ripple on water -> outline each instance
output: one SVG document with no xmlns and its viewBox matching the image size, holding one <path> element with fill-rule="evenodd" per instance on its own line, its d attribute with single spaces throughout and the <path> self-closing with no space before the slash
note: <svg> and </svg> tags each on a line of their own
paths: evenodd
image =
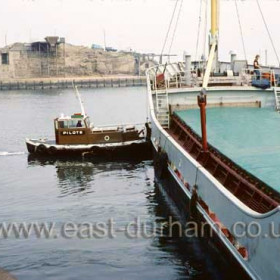
<svg viewBox="0 0 280 280">
<path fill-rule="evenodd" d="M 18 155 L 22 155 L 26 153 L 24 152 L 12 152 L 4 151 L 0 151 L 0 156 L 9 156 Z"/>
</svg>

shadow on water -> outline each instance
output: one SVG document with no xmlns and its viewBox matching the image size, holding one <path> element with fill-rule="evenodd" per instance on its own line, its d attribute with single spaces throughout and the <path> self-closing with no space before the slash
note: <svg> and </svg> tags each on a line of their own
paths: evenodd
<svg viewBox="0 0 280 280">
<path fill-rule="evenodd" d="M 237 276 L 235 272 L 227 261 L 225 257 L 223 257 L 216 247 L 208 237 L 200 237 L 196 236 L 190 237 L 182 237 L 180 229 L 177 223 L 178 221 L 182 222 L 182 218 L 178 216 L 171 210 L 173 207 L 172 202 L 163 195 L 157 183 L 154 183 L 154 190 L 146 193 L 146 197 L 149 203 L 148 204 L 149 213 L 156 217 L 157 236 L 153 239 L 152 246 L 156 247 L 165 252 L 171 253 L 174 257 L 173 260 L 179 264 L 178 275 L 178 279 L 213 280 L 235 280 Z M 171 222 L 176 226 L 169 226 Z M 182 230 L 186 229 L 183 225 Z"/>
</svg>

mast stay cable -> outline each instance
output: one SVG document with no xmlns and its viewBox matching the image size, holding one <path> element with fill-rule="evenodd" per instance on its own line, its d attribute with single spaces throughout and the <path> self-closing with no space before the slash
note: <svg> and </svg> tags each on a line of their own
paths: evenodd
<svg viewBox="0 0 280 280">
<path fill-rule="evenodd" d="M 204 32 L 204 40 L 203 47 L 204 45 L 203 54 L 204 60 L 206 60 L 206 53 L 207 37 L 207 22 L 208 24 L 207 19 L 208 3 L 208 1 L 205 1 L 205 17 Z"/>
<path fill-rule="evenodd" d="M 243 33 L 241 22 L 240 17 L 239 8 L 238 10 L 237 0 L 235 0 L 235 6 L 238 20 L 240 32 L 242 43 L 244 56 L 246 61 L 247 61 L 247 56 L 246 51 L 244 38 Z"/>
<path fill-rule="evenodd" d="M 200 29 L 202 18 L 202 1 L 204 0 L 200 0 L 200 4 L 199 19 L 198 24 L 197 37 L 196 46 L 195 61 L 197 61 L 197 56 L 199 43 L 200 35 Z"/>
<path fill-rule="evenodd" d="M 263 20 L 265 26 L 270 40 L 275 54 L 279 65 L 280 67 L 280 62 L 275 46 L 270 32 L 263 13 L 260 5 L 259 0 L 256 0 L 257 4 Z"/>
<path fill-rule="evenodd" d="M 169 34 L 172 24 L 174 17 L 177 7 L 179 0 L 176 0 L 172 15 L 169 25 L 165 38 L 163 46 L 161 52 L 160 56 L 161 58 L 164 51 L 168 38 Z"/>
<path fill-rule="evenodd" d="M 170 45 L 168 53 L 169 55 L 171 52 L 171 51 L 173 44 L 177 28 L 181 12 L 183 3 L 183 0 L 181 0 L 180 6 L 179 9 L 177 16 L 177 17 L 174 29 L 173 34 Z"/>
</svg>

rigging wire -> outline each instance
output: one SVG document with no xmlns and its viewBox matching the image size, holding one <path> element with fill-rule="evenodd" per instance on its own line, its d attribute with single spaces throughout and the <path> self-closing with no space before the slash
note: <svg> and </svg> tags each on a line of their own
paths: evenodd
<svg viewBox="0 0 280 280">
<path fill-rule="evenodd" d="M 162 55 L 164 51 L 168 38 L 169 34 L 172 24 L 174 17 L 177 7 L 179 0 L 176 0 L 174 8 L 171 19 L 169 25 L 165 38 L 164 43 L 162 48 L 160 57 L 162 57 Z"/>
<path fill-rule="evenodd" d="M 177 17 L 174 29 L 173 35 L 171 41 L 171 42 L 168 53 L 169 55 L 171 52 L 171 48 L 172 50 L 173 43 L 175 36 L 176 31 L 177 29 L 178 23 L 180 16 L 182 8 L 183 2 L 183 0 L 181 0 L 180 6 L 179 9 L 177 16 Z"/>
<path fill-rule="evenodd" d="M 270 40 L 275 54 L 279 65 L 280 67 L 280 62 L 275 46 L 270 32 L 267 24 L 265 19 L 260 5 L 259 0 L 256 0 L 258 7 L 262 17 L 264 23 L 268 34 Z"/>
<path fill-rule="evenodd" d="M 200 29 L 202 18 L 201 13 L 202 15 L 202 1 L 204 0 L 200 0 L 200 6 L 199 17 L 198 26 L 197 35 L 196 50 L 195 57 L 195 61 L 197 61 L 197 56 L 199 43 L 200 35 Z"/>
<path fill-rule="evenodd" d="M 239 26 L 241 37 L 243 49 L 245 59 L 247 62 L 247 56 L 246 52 L 244 39 L 242 27 L 240 17 L 239 11 L 237 3 L 237 0 L 235 0 L 236 13 L 237 13 L 238 20 Z"/>
</svg>

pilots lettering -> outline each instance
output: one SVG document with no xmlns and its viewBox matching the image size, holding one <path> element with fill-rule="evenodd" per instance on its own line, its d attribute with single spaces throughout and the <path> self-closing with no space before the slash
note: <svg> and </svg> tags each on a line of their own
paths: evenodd
<svg viewBox="0 0 280 280">
<path fill-rule="evenodd" d="M 83 135 L 84 133 L 84 131 L 62 131 L 62 135 Z"/>
</svg>

